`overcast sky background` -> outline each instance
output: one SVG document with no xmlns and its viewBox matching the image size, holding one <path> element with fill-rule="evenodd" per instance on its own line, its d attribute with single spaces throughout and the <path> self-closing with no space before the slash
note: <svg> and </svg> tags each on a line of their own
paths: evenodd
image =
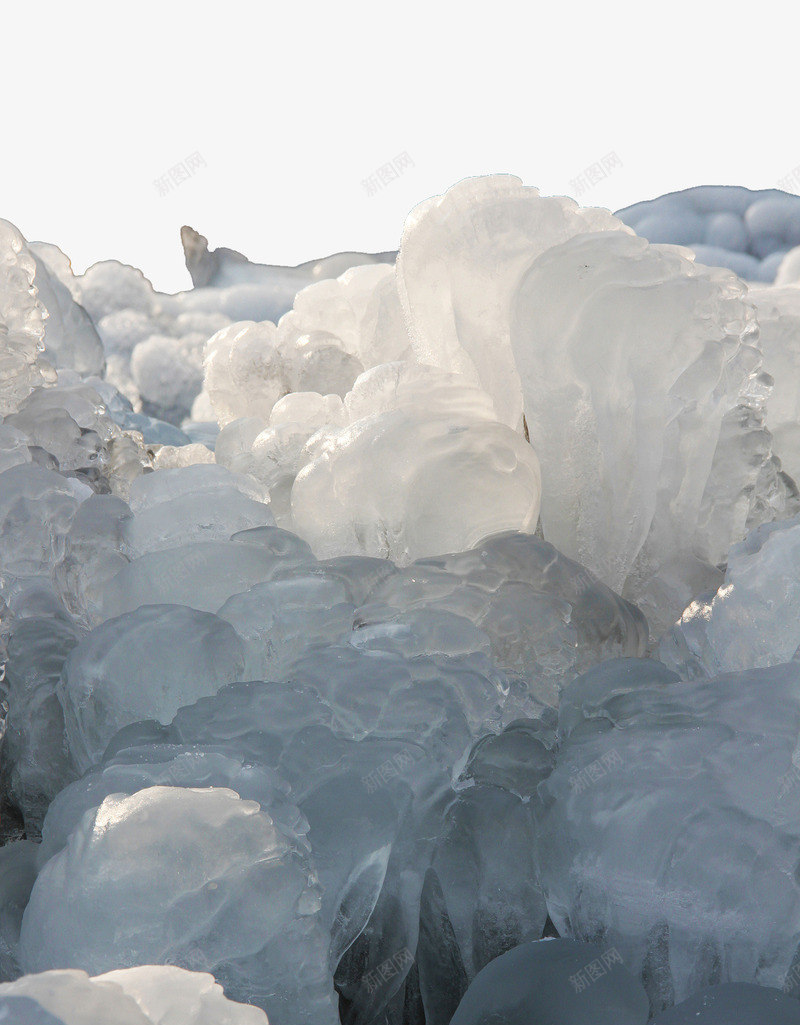
<svg viewBox="0 0 800 1025">
<path fill-rule="evenodd" d="M 98 259 L 115 258 L 141 267 L 159 289 L 173 291 L 190 285 L 179 241 L 179 226 L 188 222 L 217 245 L 238 249 L 259 262 L 291 264 L 345 249 L 373 251 L 396 247 L 405 215 L 415 204 L 466 176 L 507 170 L 548 194 L 575 194 L 574 180 L 612 153 L 620 163 L 577 199 L 614 209 L 673 190 L 705 183 L 770 187 L 800 164 L 797 126 L 799 10 L 770 0 L 745 10 L 725 3 L 561 3 L 544 8 L 522 3 L 378 3 L 216 3 L 143 1 L 122 6 L 103 2 L 47 3 L 2 6 L 4 95 L 0 168 L 1 216 L 14 222 L 28 239 L 56 242 L 70 256 L 77 272 Z M 414 162 L 370 195 L 362 183 L 403 153 Z M 164 191 L 154 184 L 197 153 L 202 159 L 185 180 Z"/>
</svg>

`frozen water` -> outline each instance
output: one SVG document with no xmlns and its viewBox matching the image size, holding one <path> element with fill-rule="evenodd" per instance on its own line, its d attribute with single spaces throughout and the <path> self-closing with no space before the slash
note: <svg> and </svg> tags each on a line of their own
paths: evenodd
<svg viewBox="0 0 800 1025">
<path fill-rule="evenodd" d="M 229 1000 L 210 975 L 168 966 L 144 966 L 111 972 L 91 978 L 80 970 L 55 970 L 24 977 L 12 983 L 0 984 L 0 1019 L 8 1025 L 107 1025 L 112 1021 L 117 1025 L 268 1025 L 264 1011 Z"/>
<path fill-rule="evenodd" d="M 181 237 L 187 267 L 196 288 L 208 286 L 223 287 L 238 283 L 272 283 L 283 278 L 287 279 L 289 301 L 304 284 L 314 281 L 338 276 L 349 267 L 374 263 L 393 263 L 396 255 L 391 252 L 372 254 L 348 252 L 290 267 L 253 263 L 242 254 L 227 248 L 209 250 L 207 239 L 189 226 L 182 226 Z"/>
<path fill-rule="evenodd" d="M 647 625 L 637 609 L 614 594 L 584 568 L 561 555 L 551 545 L 529 534 L 510 534 L 493 537 L 469 551 L 443 557 L 423 559 L 387 579 L 369 594 L 366 605 L 357 613 L 360 629 L 405 622 L 401 616 L 409 610 L 429 618 L 433 612 L 466 618 L 487 635 L 494 660 L 505 670 L 523 676 L 531 693 L 541 702 L 556 705 L 560 686 L 599 659 L 627 655 L 644 655 L 647 642 Z"/>
<path fill-rule="evenodd" d="M 318 922 L 319 894 L 298 840 L 284 833 L 256 803 L 243 800 L 226 788 L 198 789 L 151 787 L 130 796 L 112 795 L 84 816 L 65 847 L 41 868 L 23 919 L 20 946 L 21 963 L 27 973 L 57 968 L 80 968 L 92 974 L 139 965 L 169 964 L 212 972 L 230 997 L 265 1008 L 273 1024 L 337 1022 L 333 989 L 327 970 L 327 947 Z"/>
<path fill-rule="evenodd" d="M 174 966 L 156 966 L 152 965 L 113 971 L 94 978 L 95 984 L 113 984 L 120 987 L 156 1025 L 199 1025 L 269 1025 L 264 1012 L 257 1008 L 229 1000 L 212 976 L 206 973 L 190 972 Z"/>
<path fill-rule="evenodd" d="M 800 1019 L 800 1010 L 796 997 L 772 988 L 741 984 L 726 984 L 704 990 L 678 1005 L 656 1016 L 652 1021 L 652 1025 L 728 1025 L 732 1022 L 742 1025 L 795 1025 Z"/>
<path fill-rule="evenodd" d="M 9 710 L 3 742 L 0 775 L 8 794 L 21 812 L 28 835 L 38 834 L 48 803 L 75 774 L 64 740 L 64 715 L 56 691 L 63 664 L 80 639 L 78 628 L 56 597 L 45 585 L 39 584 L 23 592 L 12 604 L 14 617 L 9 626 L 6 647 L 8 662 L 5 678 L 0 683 L 0 693 L 7 698 Z"/>
<path fill-rule="evenodd" d="M 39 356 L 44 347 L 44 322 L 46 311 L 38 299 L 35 285 L 36 261 L 18 230 L 7 221 L 0 220 L 0 338 L 0 415 L 4 416 L 14 411 L 18 403 L 37 386 L 54 378 L 52 368 Z"/>
<path fill-rule="evenodd" d="M 444 194 L 417 206 L 406 220 L 397 265 L 398 287 L 417 359 L 463 375 L 481 386 L 493 399 L 499 420 L 515 429 L 520 426 L 523 410 L 522 387 L 511 346 L 510 327 L 514 293 L 524 272 L 540 253 L 586 231 L 630 231 L 605 210 L 580 207 L 564 197 L 541 197 L 537 189 L 523 186 L 520 180 L 508 174 L 464 180 Z"/>
<path fill-rule="evenodd" d="M 272 526 L 274 522 L 269 507 L 255 499 L 258 491 L 249 480 L 230 474 L 223 466 L 197 464 L 191 466 L 168 469 L 141 477 L 132 485 L 129 499 L 134 515 L 123 524 L 122 541 L 126 553 L 132 558 L 195 541 L 228 541 L 238 532 L 261 526 Z"/>
<path fill-rule="evenodd" d="M 18 945 L 22 920 L 37 873 L 36 861 L 38 845 L 28 840 L 17 840 L 0 847 L 0 976 L 4 979 L 14 978 L 21 973 L 18 962 Z M 3 1001 L 0 997 L 0 1010 Z"/>
<path fill-rule="evenodd" d="M 231 541 L 195 542 L 145 554 L 124 566 L 103 588 L 99 617 L 106 619 L 134 611 L 142 605 L 185 605 L 202 611 L 217 612 L 231 596 L 271 579 L 293 559 L 295 565 L 303 564 L 313 557 L 300 540 L 275 527 L 264 527 L 279 541 L 280 549 L 277 553 L 270 547 L 268 540 L 248 544 L 240 539 L 251 531 L 237 532 Z M 289 538 L 288 546 L 283 544 L 283 537 Z"/>
<path fill-rule="evenodd" d="M 756 346 L 755 318 L 743 285 L 729 272 L 703 269 L 674 247 L 650 246 L 639 238 L 619 232 L 579 236 L 548 250 L 531 264 L 517 291 L 511 338 L 523 382 L 528 430 L 543 467 L 542 526 L 545 538 L 641 606 L 656 634 L 668 624 L 704 580 L 713 581 L 713 567 L 725 559 L 729 545 L 743 537 L 770 443 L 761 412 L 766 384 L 758 377 L 762 357 Z M 564 298 L 558 305 L 547 302 L 554 293 Z"/>
<path fill-rule="evenodd" d="M 716 592 L 699 596 L 687 607 L 677 624 L 661 641 L 659 658 L 688 679 L 719 673 L 775 665 L 792 660 L 800 647 L 800 520 L 796 517 L 757 529 L 731 551 L 724 579 Z"/>
<path fill-rule="evenodd" d="M 640 209 L 639 237 L 615 215 L 548 196 L 507 175 L 468 180 L 412 211 L 396 254 L 343 254 L 290 269 L 256 264 L 183 230 L 194 289 L 162 295 L 139 270 L 107 260 L 76 276 L 63 252 L 0 229 L 0 649 L 0 980 L 0 1019 L 53 1025 L 253 1023 L 328 1025 L 443 1025 L 494 1020 L 575 1023 L 750 1019 L 773 1023 L 798 1007 L 800 727 L 796 537 L 800 516 L 797 416 L 797 202 L 776 192 L 703 188 Z M 781 286 L 765 285 L 781 261 Z"/>
<path fill-rule="evenodd" d="M 775 189 L 755 191 L 735 186 L 699 186 L 659 197 L 618 211 L 617 216 L 650 242 L 690 246 L 701 263 L 729 268 L 744 279 L 759 282 L 773 282 L 781 260 L 788 251 L 800 243 L 800 197 Z"/>
<path fill-rule="evenodd" d="M 800 401 L 796 382 L 800 368 L 800 287 L 752 287 L 748 293 L 749 297 L 756 305 L 761 348 L 764 354 L 765 365 L 773 379 L 773 386 L 767 402 L 767 425 L 773 437 L 773 446 L 783 468 L 796 482 L 800 480 Z"/>
<path fill-rule="evenodd" d="M 648 1004 L 644 991 L 613 953 L 598 944 L 578 943 L 565 939 L 523 943 L 496 959 L 479 974 L 465 995 L 452 1019 L 452 1025 L 484 1025 L 489 1022 L 501 1022 L 510 1025 L 530 1025 L 534 1022 L 558 1022 L 564 1025 L 645 1025 L 648 1018 Z"/>
<path fill-rule="evenodd" d="M 307 461 L 292 486 L 291 503 L 293 525 L 321 558 L 353 552 L 390 559 L 401 564 L 445 550 L 462 550 L 497 532 L 510 529 L 534 531 L 537 522 L 541 489 L 539 465 L 533 450 L 521 436 L 490 416 L 487 396 L 463 380 L 404 364 L 393 364 L 368 372 L 357 381 L 351 394 L 377 400 L 385 411 L 373 413 L 351 401 L 355 418 L 348 428 L 315 434 L 307 445 Z"/>
<path fill-rule="evenodd" d="M 547 746 L 548 729 L 525 719 L 511 724 L 503 733 L 482 738 L 474 747 L 451 804 L 447 807 L 422 894 L 418 956 L 421 997 L 428 1025 L 448 1025 L 469 983 L 486 965 L 527 938 L 541 936 L 547 915 L 534 858 L 532 804 L 538 784 L 552 771 L 553 755 Z"/>
<path fill-rule="evenodd" d="M 559 728 L 561 740 L 554 770 L 540 788 L 536 835 L 537 857 L 549 913 L 559 933 L 616 947 L 631 972 L 642 977 L 655 1011 L 687 998 L 700 988 L 721 982 L 744 982 L 782 988 L 796 959 L 800 926 L 800 886 L 795 872 L 800 798 L 796 763 L 800 740 L 800 693 L 797 663 L 684 682 L 660 664 L 639 660 L 604 663 L 565 689 Z"/>
<path fill-rule="evenodd" d="M 144 605 L 136 610 L 109 620 L 97 627 L 71 651 L 62 670 L 57 693 L 63 707 L 69 749 L 80 772 L 97 760 L 114 734 L 123 726 L 145 719 L 155 719 L 167 725 L 181 706 L 217 692 L 222 686 L 242 678 L 245 665 L 244 645 L 232 627 L 219 617 L 178 605 Z"/>
</svg>

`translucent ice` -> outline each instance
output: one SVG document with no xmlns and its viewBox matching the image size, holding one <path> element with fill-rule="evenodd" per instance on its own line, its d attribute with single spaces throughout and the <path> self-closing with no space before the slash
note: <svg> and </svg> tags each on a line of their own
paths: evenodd
<svg viewBox="0 0 800 1025">
<path fill-rule="evenodd" d="M 477 977 L 465 995 L 452 1019 L 452 1025 L 485 1025 L 489 1022 L 501 1022 L 510 1025 L 530 1025 L 534 1022 L 558 1023 L 562 1025 L 645 1025 L 648 1018 L 648 1004 L 644 991 L 622 963 L 617 951 L 598 944 L 579 943 L 563 939 L 523 943 L 491 962 Z"/>
<path fill-rule="evenodd" d="M 73 649 L 63 668 L 58 693 L 63 706 L 70 751 L 81 772 L 99 758 L 112 736 L 121 728 L 144 718 L 169 723 L 179 707 L 216 692 L 224 685 L 242 678 L 245 664 L 243 643 L 230 625 L 218 617 L 178 605 L 146 605 L 99 626 Z"/>
<path fill-rule="evenodd" d="M 703 990 L 680 1004 L 656 1016 L 652 1021 L 652 1025 L 728 1025 L 732 1022 L 741 1025 L 794 1025 L 800 1020 L 800 1010 L 797 999 L 786 991 L 782 992 L 773 988 L 742 984 L 726 984 Z"/>
<path fill-rule="evenodd" d="M 420 989 L 427 1025 L 448 1025 L 468 985 L 487 964 L 526 939 L 541 937 L 547 914 L 535 867 L 531 800 L 538 785 L 552 771 L 553 753 L 546 747 L 547 729 L 528 720 L 519 720 L 498 735 L 484 737 L 474 746 L 453 800 L 444 814 L 440 835 L 425 880 L 420 909 L 420 936 L 417 954 Z"/>
<path fill-rule="evenodd" d="M 679 250 L 616 232 L 578 236 L 548 250 L 529 266 L 516 294 L 510 334 L 525 392 L 525 407 L 531 440 L 541 460 L 543 480 L 542 525 L 545 537 L 644 609 L 656 634 L 713 572 L 731 544 L 744 535 L 759 478 L 770 452 L 761 410 L 766 389 L 758 374 L 761 362 L 752 307 L 747 304 L 745 287 L 728 271 L 701 268 Z"/>
<path fill-rule="evenodd" d="M 294 526 L 321 558 L 354 552 L 387 558 L 401 564 L 445 550 L 462 550 L 503 529 L 534 530 L 537 521 L 540 495 L 539 468 L 535 453 L 522 437 L 490 416 L 487 397 L 464 380 L 404 364 L 392 364 L 370 371 L 357 381 L 351 396 L 377 389 L 383 412 L 364 411 L 350 426 L 337 431 L 319 432 L 308 444 L 308 462 L 295 479 L 291 499 Z"/>
<path fill-rule="evenodd" d="M 212 972 L 230 997 L 265 1007 L 273 1025 L 337 1023 L 334 995 L 327 969 L 327 948 L 317 922 L 320 896 L 295 839 L 281 831 L 257 803 L 241 800 L 232 790 L 152 787 L 129 796 L 111 796 L 84 816 L 65 848 L 48 861 L 39 874 L 23 919 L 20 947 L 22 964 L 27 973 L 72 966 L 94 974 L 138 965 L 167 964 Z"/>
<path fill-rule="evenodd" d="M 464 180 L 443 194 L 417 206 L 406 219 L 397 265 L 398 287 L 417 359 L 466 376 L 492 396 L 499 420 L 515 429 L 521 425 L 523 402 L 519 375 L 510 343 L 510 317 L 514 294 L 522 275 L 539 254 L 579 233 L 598 231 L 630 231 L 606 210 L 583 208 L 565 197 L 541 197 L 537 189 L 523 186 L 519 179 L 509 174 Z"/>
<path fill-rule="evenodd" d="M 228 541 L 235 533 L 255 527 L 273 525 L 273 519 L 268 506 L 256 500 L 257 491 L 249 481 L 231 474 L 223 466 L 199 464 L 175 469 L 168 469 L 141 477 L 132 486 L 129 499 L 134 515 L 124 523 L 122 537 L 125 551 L 131 558 L 194 541 Z"/>
<path fill-rule="evenodd" d="M 800 401 L 798 397 L 797 381 L 800 370 L 800 287 L 752 287 L 747 295 L 756 305 L 761 348 L 764 354 L 765 368 L 773 378 L 773 386 L 767 402 L 767 425 L 773 437 L 773 446 L 783 468 L 796 482 L 800 481 Z"/>
<path fill-rule="evenodd" d="M 38 299 L 34 280 L 36 269 L 36 261 L 18 230 L 7 221 L 0 220 L 0 326 L 0 416 L 13 412 L 17 404 L 35 387 L 53 378 L 52 368 L 43 360 L 39 359 L 40 352 L 44 347 L 44 322 L 46 311 Z"/>
<path fill-rule="evenodd" d="M 644 655 L 647 639 L 647 625 L 638 610 L 608 589 L 587 570 L 561 555 L 551 545 L 531 535 L 518 533 L 491 537 L 468 552 L 420 560 L 398 574 L 390 576 L 369 594 L 366 604 L 357 614 L 360 627 L 396 622 L 398 614 L 412 609 L 428 615 L 443 611 L 469 620 L 489 637 L 493 657 L 504 670 L 523 676 L 531 693 L 541 702 L 557 705 L 560 686 L 599 659 L 627 655 Z"/>
<path fill-rule="evenodd" d="M 536 837 L 538 861 L 550 916 L 559 932 L 578 939 L 601 940 L 619 951 L 630 971 L 642 977 L 655 1012 L 682 1000 L 700 988 L 720 982 L 745 982 L 781 988 L 795 962 L 800 926 L 800 886 L 795 872 L 800 800 L 796 762 L 800 741 L 800 667 L 795 663 L 684 683 L 657 662 L 627 660 L 603 664 L 565 688 L 560 714 L 561 741 L 554 771 L 539 789 Z"/>
<path fill-rule="evenodd" d="M 305 284 L 328 278 L 336 277 L 348 268 L 362 264 L 381 263 L 393 263 L 396 253 L 371 254 L 348 252 L 290 267 L 253 263 L 242 254 L 227 248 L 209 250 L 207 239 L 189 226 L 181 228 L 181 237 L 187 268 L 196 287 L 212 286 L 221 287 L 237 283 L 275 283 L 279 285 L 285 280 L 284 287 L 291 303 L 291 297 Z"/>
<path fill-rule="evenodd" d="M 0 778 L 22 816 L 29 836 L 35 836 L 39 831 L 49 801 L 75 773 L 64 740 L 64 716 L 56 691 L 63 664 L 80 639 L 79 629 L 50 589 L 41 584 L 22 593 L 12 605 L 15 614 L 8 632 L 7 648 L 8 666 L 0 690 L 8 702 L 8 716 L 3 740 Z"/>
<path fill-rule="evenodd" d="M 249 544 L 241 539 L 251 531 L 238 532 L 231 541 L 211 541 L 195 542 L 145 554 L 125 566 L 104 586 L 99 613 L 104 620 L 147 605 L 170 604 L 183 605 L 209 612 L 217 612 L 227 599 L 257 584 L 271 579 L 293 559 L 297 566 L 313 558 L 307 546 L 297 538 L 275 527 L 250 528 L 269 532 L 264 541 L 257 537 Z"/>
<path fill-rule="evenodd" d="M 796 517 L 758 528 L 731 551 L 723 582 L 715 593 L 699 596 L 687 607 L 677 624 L 660 642 L 660 659 L 688 679 L 725 672 L 776 665 L 794 659 L 800 645 L 800 520 Z"/>
</svg>

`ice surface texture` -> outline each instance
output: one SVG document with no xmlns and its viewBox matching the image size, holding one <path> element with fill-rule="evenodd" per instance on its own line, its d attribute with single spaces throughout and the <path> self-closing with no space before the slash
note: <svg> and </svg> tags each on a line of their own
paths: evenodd
<svg viewBox="0 0 800 1025">
<path fill-rule="evenodd" d="M 754 530 L 746 540 L 732 549 L 723 582 L 716 593 L 698 596 L 685 610 L 679 622 L 661 641 L 659 658 L 686 678 L 696 678 L 721 672 L 775 665 L 795 659 L 800 643 L 800 519 L 794 518 Z"/>
<path fill-rule="evenodd" d="M 653 1019 L 652 1025 L 728 1025 L 731 1021 L 739 1025 L 795 1025 L 800 1019 L 800 1010 L 797 999 L 789 993 L 769 988 L 743 984 L 726 984 L 704 990 Z"/>
<path fill-rule="evenodd" d="M 781 989 L 796 960 L 800 930 L 800 892 L 796 872 L 800 792 L 796 765 L 800 727 L 798 663 L 684 682 L 659 663 L 637 660 L 604 663 L 564 689 L 559 714 L 560 745 L 554 771 L 539 790 L 542 806 L 537 815 L 537 855 L 549 913 L 559 932 L 616 947 L 631 972 L 642 976 L 655 1011 L 682 1000 L 698 989 L 721 982 L 748 982 Z"/>
<path fill-rule="evenodd" d="M 29 973 L 56 967 L 80 967 L 95 975 L 111 969 L 158 963 L 213 972 L 231 998 L 269 1007 L 273 1023 L 337 1022 L 332 984 L 324 968 L 324 936 L 317 923 L 319 897 L 297 840 L 281 831 L 257 805 L 224 788 L 207 789 L 152 787 L 130 796 L 113 795 L 84 816 L 65 848 L 47 862 L 37 878 L 22 924 L 20 950 L 22 967 Z M 303 943 L 309 970 L 298 977 L 293 945 Z M 315 942 L 323 951 L 315 965 L 312 955 Z"/>
<path fill-rule="evenodd" d="M 567 939 L 526 943 L 516 947 L 495 960 L 480 973 L 467 992 L 452 1019 L 452 1025 L 484 1025 L 489 1022 L 501 1022 L 505 1025 L 529 1025 L 534 1022 L 570 1025 L 645 1025 L 648 1017 L 648 1003 L 643 989 L 622 965 L 615 951 L 607 951 L 597 944 L 577 943 Z"/>
</svg>

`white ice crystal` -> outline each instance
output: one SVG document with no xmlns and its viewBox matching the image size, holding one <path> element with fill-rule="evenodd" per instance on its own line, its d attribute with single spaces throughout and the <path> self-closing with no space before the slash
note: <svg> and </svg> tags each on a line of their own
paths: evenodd
<svg viewBox="0 0 800 1025">
<path fill-rule="evenodd" d="M 74 969 L 55 970 L 23 977 L 13 982 L 0 985 L 0 1013 L 6 1025 L 105 1025 L 112 1021 L 117 1025 L 268 1025 L 264 1012 L 257 1008 L 229 1001 L 210 975 L 167 966 L 150 965 L 115 971 L 91 978 L 84 972 Z"/>
<path fill-rule="evenodd" d="M 297 532 L 307 540 L 320 558 L 352 552 L 389 558 L 401 564 L 445 550 L 462 550 L 501 530 L 535 530 L 541 491 L 539 467 L 534 451 L 521 436 L 493 418 L 489 398 L 464 379 L 408 364 L 393 364 L 369 372 L 358 380 L 346 403 L 356 416 L 347 428 L 317 434 L 307 444 L 307 462 L 296 478 L 291 495 L 292 521 Z M 355 394 L 380 395 L 380 405 L 360 409 Z"/>
</svg>

